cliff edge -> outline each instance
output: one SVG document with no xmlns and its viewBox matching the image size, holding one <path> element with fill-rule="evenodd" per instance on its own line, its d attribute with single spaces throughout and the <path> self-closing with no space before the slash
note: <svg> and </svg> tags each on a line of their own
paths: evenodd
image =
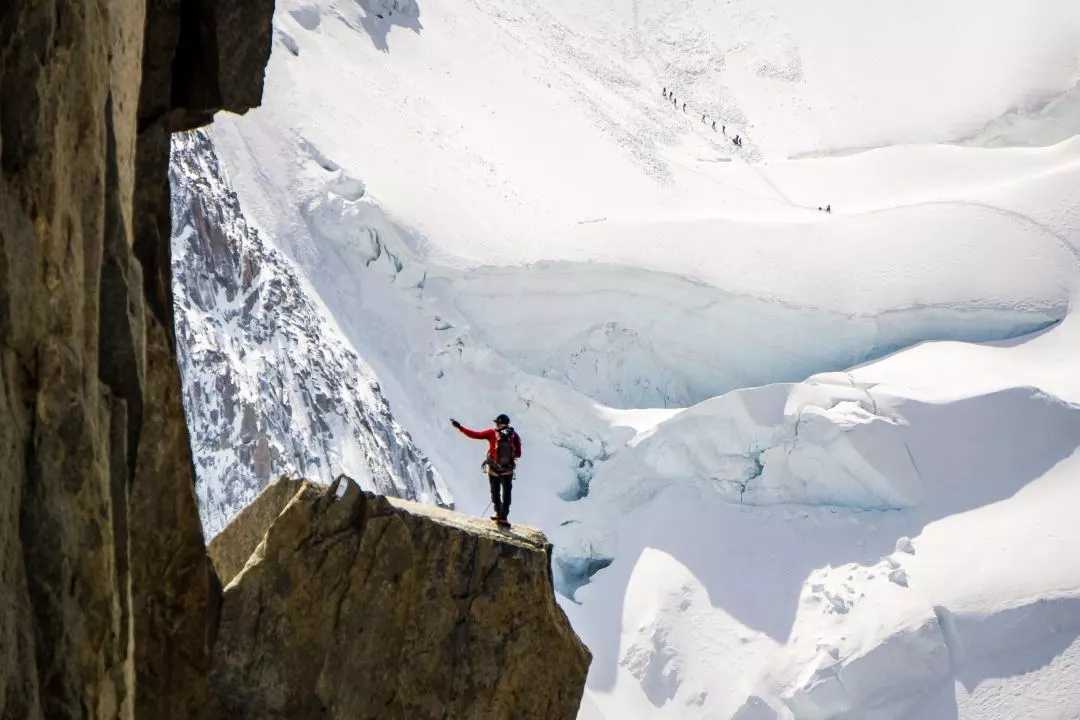
<svg viewBox="0 0 1080 720">
<path fill-rule="evenodd" d="M 591 655 L 573 631 L 554 597 L 550 568 L 551 545 L 540 531 L 518 525 L 504 531 L 491 524 L 448 510 L 363 492 L 351 479 L 341 477 L 327 488 L 303 481 L 283 480 L 270 486 L 211 543 L 210 554 L 225 585 L 210 682 L 220 714 L 238 718 L 386 718 L 558 719 L 576 717 Z"/>
</svg>

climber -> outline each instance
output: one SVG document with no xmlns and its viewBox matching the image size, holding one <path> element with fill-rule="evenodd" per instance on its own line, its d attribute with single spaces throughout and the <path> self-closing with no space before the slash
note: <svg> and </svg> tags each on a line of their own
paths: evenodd
<svg viewBox="0 0 1080 720">
<path fill-rule="evenodd" d="M 668 93 L 666 89 L 666 87 L 664 87 L 663 90 L 663 97 L 666 98 L 668 97 Z"/>
<path fill-rule="evenodd" d="M 712 121 L 712 129 L 715 133 L 716 130 L 716 120 Z"/>
<path fill-rule="evenodd" d="M 516 462 L 521 456 L 521 438 L 511 426 L 509 417 L 505 414 L 500 414 L 494 419 L 495 427 L 482 430 L 474 430 L 464 426 L 455 419 L 450 419 L 451 425 L 470 438 L 488 440 L 489 447 L 485 460 L 481 466 L 489 478 L 491 499 L 495 513 L 491 519 L 502 525 L 509 526 L 508 515 L 511 502 L 512 485 Z"/>
</svg>

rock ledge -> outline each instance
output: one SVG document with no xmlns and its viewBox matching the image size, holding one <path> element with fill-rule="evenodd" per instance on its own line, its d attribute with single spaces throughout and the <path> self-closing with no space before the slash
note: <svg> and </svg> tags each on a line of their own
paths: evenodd
<svg viewBox="0 0 1080 720">
<path fill-rule="evenodd" d="M 575 718 L 591 657 L 555 601 L 550 571 L 551 545 L 540 531 L 518 525 L 504 532 L 492 524 L 439 508 L 367 493 L 344 476 L 327 488 L 306 481 L 282 480 L 268 488 L 211 543 L 210 552 L 225 587 L 211 678 L 218 713 L 238 718 Z"/>
</svg>

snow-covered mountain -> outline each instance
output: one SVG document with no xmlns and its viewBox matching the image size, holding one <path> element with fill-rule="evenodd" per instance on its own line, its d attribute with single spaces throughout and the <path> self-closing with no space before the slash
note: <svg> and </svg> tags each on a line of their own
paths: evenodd
<svg viewBox="0 0 1080 720">
<path fill-rule="evenodd" d="M 476 425 L 507 411 L 526 442 L 511 517 L 549 532 L 563 606 L 595 656 L 580 718 L 1056 720 L 1080 715 L 1080 534 L 1070 516 L 1080 497 L 1080 391 L 1072 375 L 1080 340 L 1075 312 L 1080 266 L 1080 4 L 1063 0 L 1038 3 L 839 0 L 828 7 L 794 0 L 643 2 L 504 0 L 442 4 L 364 0 L 280 0 L 264 107 L 242 118 L 219 118 L 210 132 L 249 226 L 328 327 L 369 366 L 394 415 L 445 480 L 459 508 L 480 514 L 488 500 L 477 448 L 448 427 L 448 416 Z M 286 446 L 297 433 L 286 423 L 273 431 Z M 303 354 L 318 355 L 325 340 L 312 338 Z M 241 339 L 228 363 L 257 342 Z"/>
<path fill-rule="evenodd" d="M 215 534 L 270 481 L 284 474 L 326 481 L 345 471 L 371 490 L 406 498 L 450 506 L 452 499 L 438 473 L 393 415 L 371 370 L 345 340 L 289 261 L 248 224 L 221 168 L 209 137 L 200 130 L 174 136 L 170 169 L 172 187 L 174 306 L 185 407 L 191 428 L 200 506 L 207 534 Z"/>
<path fill-rule="evenodd" d="M 590 495 L 577 504 L 554 539 L 567 555 L 605 559 L 610 566 L 577 591 L 570 615 L 594 651 L 592 713 L 605 717 L 709 717 L 708 708 L 722 717 L 869 718 L 1068 718 L 1080 708 L 1080 561 L 1080 533 L 1074 517 L 1080 494 L 1080 390 L 1074 370 L 1080 323 L 1075 315 L 1052 330 L 1001 344 L 928 343 L 843 373 L 821 373 L 801 382 L 734 391 L 642 428 L 593 478 Z"/>
</svg>

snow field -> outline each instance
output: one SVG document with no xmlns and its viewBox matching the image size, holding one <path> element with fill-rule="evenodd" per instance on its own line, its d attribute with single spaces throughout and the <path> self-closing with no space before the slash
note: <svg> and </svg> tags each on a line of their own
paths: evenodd
<svg viewBox="0 0 1080 720">
<path fill-rule="evenodd" d="M 739 667 L 739 689 L 708 690 L 716 681 L 673 670 L 638 682 L 654 706 L 656 717 L 726 717 L 752 694 L 783 718 L 885 717 L 889 718 L 1012 717 L 1019 701 L 1009 698 L 1009 677 L 1025 686 L 1052 687 L 1060 708 L 1076 707 L 1080 691 L 1067 671 L 1079 647 L 1080 567 L 1069 548 L 1080 547 L 1080 533 L 1069 517 L 1080 486 L 1076 481 L 1080 420 L 1070 359 L 1062 351 L 1075 343 L 1077 325 L 1071 316 L 1064 325 L 1020 341 L 986 345 L 928 343 L 843 374 L 819 376 L 797 385 L 776 385 L 732 393 L 674 415 L 640 434 L 595 476 L 590 495 L 575 510 L 593 523 L 571 523 L 556 534 L 557 547 L 566 553 L 585 546 L 616 561 L 576 591 L 570 612 L 598 652 L 593 667 L 594 717 L 619 717 L 627 683 L 639 667 Z M 758 476 L 744 481 L 748 467 L 725 459 L 725 441 L 737 449 L 809 412 L 833 426 L 827 438 L 858 435 L 863 425 L 851 422 L 850 408 L 872 402 L 893 421 L 883 425 L 893 445 L 907 450 L 898 468 L 888 468 L 890 454 L 873 444 L 853 463 L 851 450 L 816 453 L 818 479 L 837 496 L 814 499 L 793 495 L 814 486 L 790 471 L 800 443 L 815 447 L 820 437 L 778 433 L 786 443 L 774 484 L 789 493 L 784 504 L 751 506 L 730 497 L 732 484 L 745 494 L 770 473 L 769 452 L 760 454 Z M 642 631 L 626 620 L 614 627 L 594 598 L 644 595 L 657 603 L 686 582 L 651 569 L 658 549 L 688 567 L 711 601 L 707 621 L 691 612 L 672 611 Z M 846 477 L 859 489 L 870 486 L 852 467 L 875 479 L 908 479 L 918 500 L 888 512 L 854 504 L 844 490 Z M 749 638 L 741 652 L 682 643 L 677 653 L 666 639 L 721 623 Z M 701 445 L 658 456 L 654 447 L 690 441 Z M 1008 385 L 1043 378 L 1042 386 Z M 909 386 L 920 400 L 899 394 Z M 712 696 L 701 709 L 700 693 Z"/>
</svg>

